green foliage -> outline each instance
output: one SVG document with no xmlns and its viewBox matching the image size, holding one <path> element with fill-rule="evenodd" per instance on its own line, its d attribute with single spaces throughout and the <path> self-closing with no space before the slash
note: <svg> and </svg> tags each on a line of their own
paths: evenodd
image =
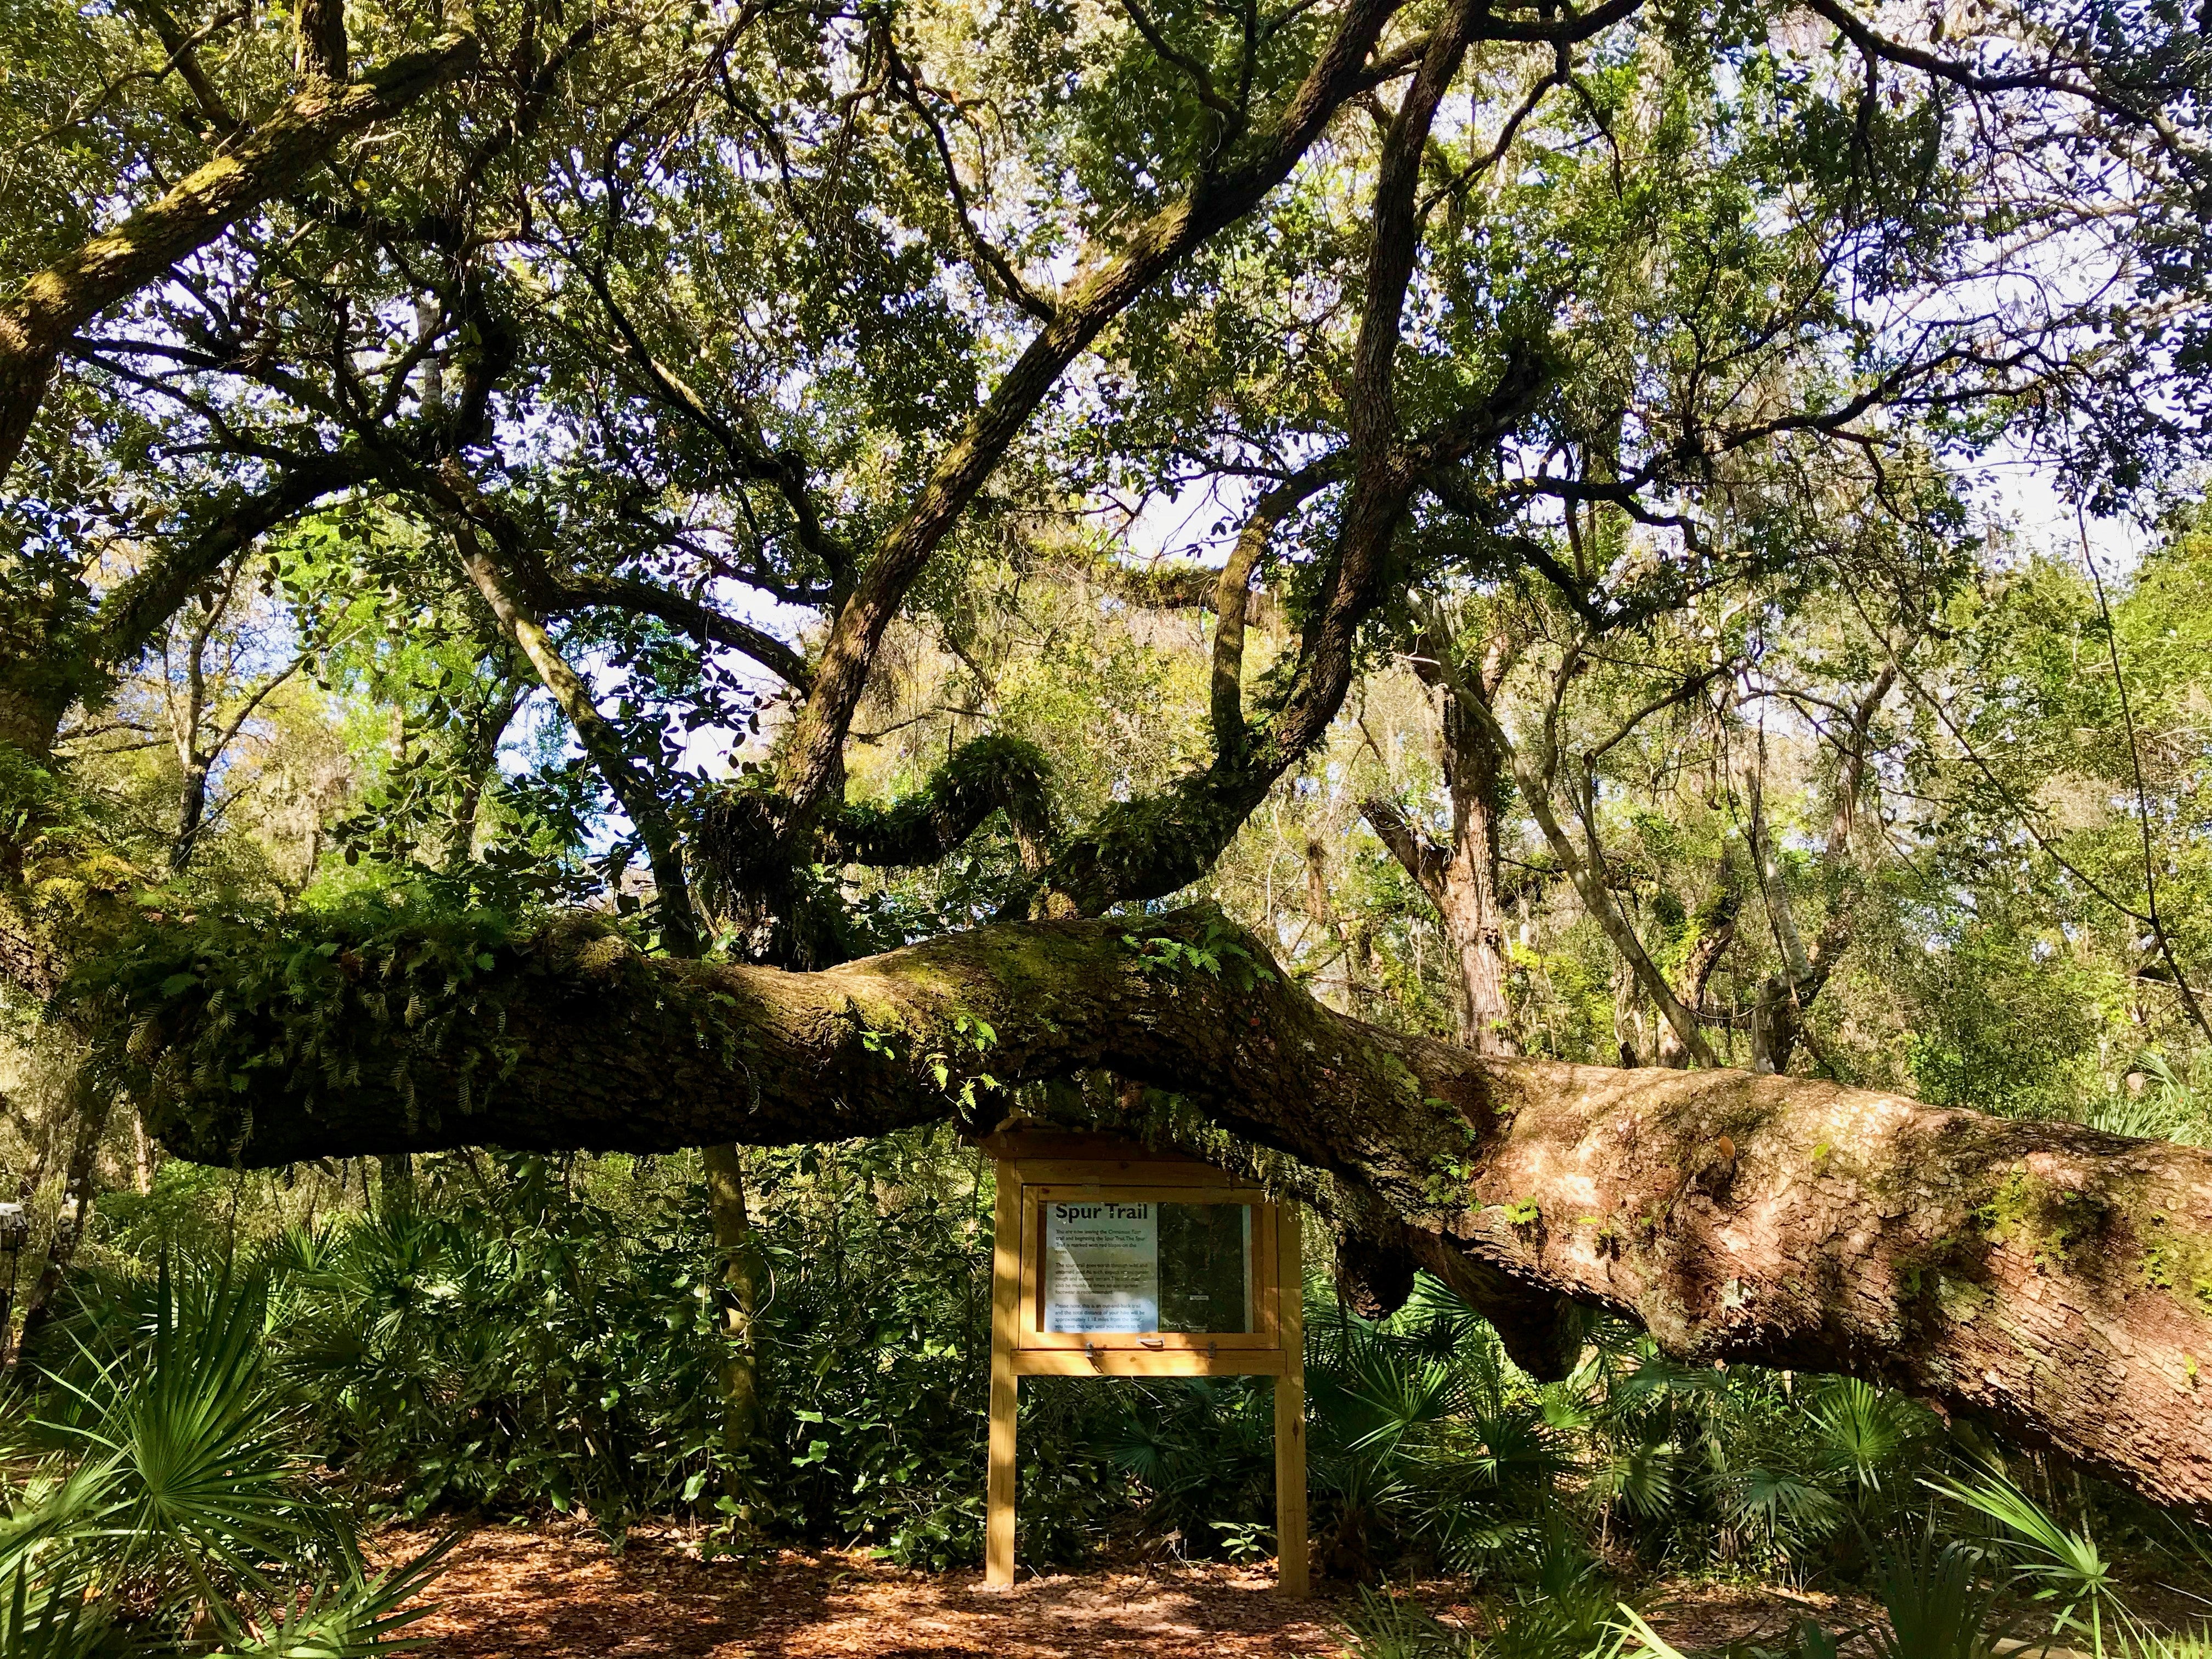
<svg viewBox="0 0 2212 1659">
<path fill-rule="evenodd" d="M 97 1063 L 137 1100 L 150 1122 L 181 1144 L 209 1142 L 233 1099 L 280 1084 L 308 1109 L 334 1091 L 386 1086 L 412 1117 L 411 1055 L 441 1055 L 453 1062 L 477 1091 L 494 1085 L 513 1057 L 501 1044 L 506 1001 L 520 990 L 515 978 L 494 972 L 516 937 L 513 921 L 493 910 L 443 911 L 382 893 L 330 913 L 216 912 L 180 922 L 153 919 L 126 933 L 108 953 L 78 963 L 59 1000 L 99 1018 L 108 1036 Z"/>
<path fill-rule="evenodd" d="M 991 1190 L 987 1170 L 945 1134 L 905 1133 L 884 1141 L 750 1155 L 748 1194 L 769 1286 L 755 1324 L 763 1420 L 759 1438 L 734 1464 L 721 1425 L 720 1276 L 698 1170 L 690 1159 L 558 1161 L 514 1153 L 422 1158 L 410 1200 L 281 1233 L 266 1245 L 270 1361 L 289 1402 L 270 1435 L 306 1443 L 362 1499 L 395 1514 L 579 1512 L 614 1537 L 642 1516 L 685 1512 L 719 1521 L 732 1480 L 748 1493 L 746 1525 L 770 1535 L 873 1547 L 901 1563 L 942 1569 L 981 1553 Z M 1265 1387 L 1242 1382 L 1121 1386 L 1044 1380 L 1024 1390 L 1022 1526 L 1027 1559 L 1078 1561 L 1110 1534 L 1134 1531 L 1196 1556 L 1251 1552 L 1272 1516 L 1272 1424 Z M 205 1231 L 209 1172 L 172 1163 L 147 1200 L 120 1206 L 117 1244 L 138 1252 L 222 1246 Z M 127 1276 L 108 1282 L 85 1316 L 94 1332 L 129 1323 L 144 1287 Z"/>
<path fill-rule="evenodd" d="M 1923 1531 L 1915 1542 L 1887 1552 L 1880 1559 L 1877 1587 L 1888 1626 L 1874 1632 L 1875 1647 L 1881 1659 L 1992 1659 L 1996 1636 L 1990 1621 L 1996 1592 L 1983 1582 L 1980 1553 L 1966 1543 L 1940 1540 L 1932 1528 Z"/>
<path fill-rule="evenodd" d="M 1484 1650 L 1474 1632 L 1447 1624 L 1411 1597 L 1364 1585 L 1359 1589 L 1356 1610 L 1346 1620 L 1352 1650 L 1362 1659 L 1477 1659 Z"/>
<path fill-rule="evenodd" d="M 1197 972 L 1223 981 L 1238 990 L 1273 980 L 1273 975 L 1244 943 L 1240 931 L 1218 916 L 1210 919 L 1197 938 L 1188 940 L 1168 935 L 1123 935 L 1123 944 L 1136 956 L 1138 972 L 1167 974 Z"/>
<path fill-rule="evenodd" d="M 626 1217 L 568 1193 L 558 1170 L 542 1158 L 502 1155 L 480 1165 L 447 1165 L 428 1179 L 439 1202 L 398 1206 L 280 1240 L 273 1256 L 285 1308 L 279 1363 L 311 1407 L 315 1444 L 327 1460 L 407 1516 L 446 1510 L 586 1507 L 616 1532 L 642 1510 L 668 1510 L 699 1492 L 713 1467 L 715 1310 L 707 1289 L 708 1263 L 693 1239 L 671 1237 L 665 1214 Z"/>
<path fill-rule="evenodd" d="M 2121 1596 L 2114 1567 L 2086 1528 L 2068 1528 L 1999 1472 L 1989 1471 L 1972 1479 L 1929 1480 L 1931 1489 L 1999 1527 L 2002 1552 L 2036 1601 L 2056 1604 L 2051 1634 L 2085 1638 L 2099 1659 L 2106 1653 L 2108 1632 L 2115 1639 L 2131 1630 L 2134 1623 Z"/>
<path fill-rule="evenodd" d="M 52 1418 L 31 1417 L 20 1392 L 8 1402 L 0 1458 L 7 1509 L 0 1522 L 0 1650 L 12 1655 L 192 1652 L 215 1652 L 282 1659 L 360 1659 L 416 1645 L 403 1632 L 428 1610 L 418 1601 L 443 1560 L 440 1547 L 392 1574 L 371 1573 L 358 1547 L 349 1509 L 312 1477 L 299 1449 L 300 1413 L 276 1376 L 266 1351 L 267 1290 L 262 1279 L 191 1272 L 173 1279 L 164 1264 L 143 1320 L 111 1331 L 118 1345 L 106 1355 L 88 1349 L 54 1386 Z"/>
</svg>

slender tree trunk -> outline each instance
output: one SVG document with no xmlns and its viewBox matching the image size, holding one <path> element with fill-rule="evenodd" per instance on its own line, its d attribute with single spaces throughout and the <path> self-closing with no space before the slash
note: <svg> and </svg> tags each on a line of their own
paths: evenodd
<svg viewBox="0 0 2212 1659">
<path fill-rule="evenodd" d="M 158 1151 L 138 1115 L 134 1111 L 131 1115 L 134 1146 L 134 1189 L 143 1197 L 151 1193 L 157 1168 Z"/>
<path fill-rule="evenodd" d="M 3 1231 L 0 1231 L 0 1255 L 4 1255 L 6 1277 L 4 1285 L 0 1285 L 0 1373 L 14 1365 L 15 1303 L 22 1266 L 21 1255 L 29 1241 L 29 1211 L 43 1174 L 47 1152 L 43 1146 L 33 1167 L 18 1180 L 14 1213 L 7 1218 Z"/>
<path fill-rule="evenodd" d="M 1490 740 L 1511 771 L 1521 795 L 1553 855 L 1573 884 L 1584 907 L 1617 950 L 1638 990 L 1652 1002 L 1689 1057 L 1701 1066 L 1717 1064 L 1692 1012 L 1685 1008 L 1614 900 L 1607 884 L 1606 860 L 1589 800 L 1580 801 L 1576 811 L 1585 844 L 1577 844 L 1561 823 L 1553 798 L 1562 762 L 1557 735 L 1558 706 L 1577 669 L 1579 647 L 1555 672 L 1552 707 L 1538 735 L 1528 744 L 1516 746 L 1488 702 L 1462 696 L 1462 705 L 1487 727 Z M 1623 1041 L 1624 1065 L 1641 1062 L 1634 1046 Z"/>
<path fill-rule="evenodd" d="M 404 1152 L 380 1155 L 377 1159 L 380 1207 L 386 1217 L 395 1219 L 413 1214 L 416 1206 L 416 1194 L 412 1155 Z"/>
<path fill-rule="evenodd" d="M 1448 690 L 1443 699 L 1443 753 L 1454 817 L 1452 854 L 1445 866 L 1442 913 L 1459 968 L 1468 1009 L 1468 1040 L 1480 1053 L 1516 1054 L 1509 991 L 1510 965 L 1500 894 L 1500 820 L 1504 773 L 1503 759 L 1483 722 L 1462 706 L 1460 696 Z M 1495 695 L 1494 684 L 1467 688 L 1480 694 Z"/>
<path fill-rule="evenodd" d="M 1685 1007 L 1695 1016 L 1705 1009 L 1711 975 L 1735 939 L 1742 898 L 1727 856 L 1723 857 L 1718 892 L 1697 915 L 1698 931 L 1684 958 L 1678 994 Z M 1692 1057 L 1672 1024 L 1664 1023 L 1659 1033 L 1657 1049 L 1658 1064 L 1674 1069 L 1686 1069 Z"/>
<path fill-rule="evenodd" d="M 52 1319 L 55 1305 L 89 1220 L 94 1200 L 98 1155 L 113 1103 L 112 1094 L 94 1085 L 82 1068 L 71 1085 L 76 1130 L 62 1202 L 58 1212 L 45 1263 L 24 1302 L 21 1329 L 10 1360 L 10 1368 L 37 1352 L 41 1335 Z"/>
<path fill-rule="evenodd" d="M 1747 779 L 1752 850 L 1763 899 L 1783 965 L 1759 988 L 1751 1012 L 1751 1068 L 1754 1073 L 1786 1073 L 1797 1046 L 1807 1040 L 1808 1012 L 1850 948 L 1856 933 L 1860 877 L 1854 861 L 1855 827 L 1862 790 L 1872 750 L 1872 725 L 1895 680 L 1893 665 L 1883 669 L 1853 708 L 1845 734 L 1826 851 L 1830 890 L 1827 916 L 1809 950 L 1803 945 L 1784 880 L 1784 871 L 1765 822 L 1762 776 L 1756 771 Z"/>
<path fill-rule="evenodd" d="M 764 1272 L 758 1239 L 746 1208 L 744 1149 L 735 1144 L 717 1141 L 701 1149 L 707 1176 L 713 1234 L 721 1262 L 723 1353 L 720 1370 L 722 1395 L 726 1493 L 738 1507 L 738 1519 L 750 1521 L 750 1505 L 757 1485 L 757 1462 L 764 1422 L 759 1393 L 755 1322 Z"/>
<path fill-rule="evenodd" d="M 460 561 L 509 641 L 519 647 L 568 719 L 605 783 L 635 824 L 645 846 L 655 887 L 655 909 L 665 948 L 675 957 L 694 957 L 702 947 L 698 919 L 690 897 L 681 843 L 651 775 L 629 751 L 618 730 L 598 708 L 590 687 L 560 654 L 543 620 L 528 605 L 516 582 L 469 522 L 459 520 L 453 525 Z M 453 483 L 471 495 L 474 488 L 456 465 Z"/>
<path fill-rule="evenodd" d="M 170 849 L 169 862 L 173 871 L 181 872 L 190 865 L 203 825 L 210 772 L 208 762 L 196 756 L 185 764 L 179 792 L 178 817 Z"/>
<path fill-rule="evenodd" d="M 1469 699 L 1494 699 L 1511 659 L 1503 642 L 1494 642 L 1474 672 L 1427 672 L 1423 677 L 1442 690 L 1442 757 L 1452 816 L 1449 848 L 1437 847 L 1393 804 L 1372 799 L 1362 803 L 1363 815 L 1436 908 L 1459 976 L 1465 1016 L 1462 1041 L 1480 1053 L 1517 1054 L 1510 998 L 1510 965 L 1499 882 L 1504 758 L 1493 736 L 1494 717 L 1486 721 L 1466 705 Z M 1437 653 L 1449 647 L 1425 641 L 1423 665 L 1442 663 Z"/>
</svg>

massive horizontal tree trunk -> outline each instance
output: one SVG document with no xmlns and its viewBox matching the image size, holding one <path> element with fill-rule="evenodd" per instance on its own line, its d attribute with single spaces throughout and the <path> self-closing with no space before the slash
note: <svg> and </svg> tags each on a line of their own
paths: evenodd
<svg viewBox="0 0 2212 1659">
<path fill-rule="evenodd" d="M 107 1062 L 145 1103 L 153 1132 L 185 1157 L 255 1164 L 477 1144 L 656 1152 L 707 1143 L 805 1143 L 998 1109 L 981 1074 L 1005 1086 L 1100 1067 L 1177 1094 L 1194 1109 L 1166 1133 L 1189 1150 L 1221 1157 L 1220 1131 L 1291 1157 L 1270 1168 L 1395 1251 L 1408 1250 L 1497 1310 L 1517 1352 L 1550 1370 L 1540 1312 L 1560 1298 L 1638 1319 L 1671 1355 L 1864 1375 L 2051 1445 L 2153 1497 L 2212 1516 L 2212 1413 L 2199 1366 L 2212 1352 L 2212 1152 L 2058 1124 L 2000 1120 L 1808 1079 L 1724 1071 L 1622 1071 L 1488 1054 L 1378 1029 L 1328 1010 L 1276 972 L 1258 942 L 1203 909 L 1159 917 L 987 927 L 814 974 L 647 958 L 589 919 L 501 942 L 422 934 L 279 941 L 285 974 L 228 976 L 220 964 L 267 960 L 268 938 L 161 954 L 151 936 L 77 1016 L 106 1031 Z"/>
</svg>

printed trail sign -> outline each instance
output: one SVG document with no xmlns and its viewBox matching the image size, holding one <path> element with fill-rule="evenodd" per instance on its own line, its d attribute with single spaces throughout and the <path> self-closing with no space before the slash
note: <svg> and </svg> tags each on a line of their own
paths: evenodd
<svg viewBox="0 0 2212 1659">
<path fill-rule="evenodd" d="M 1133 1334 L 1160 1330 L 1160 1270 L 1158 1211 L 1165 1206 L 1062 1201 L 1044 1206 L 1044 1329 L 1058 1333 Z"/>
</svg>

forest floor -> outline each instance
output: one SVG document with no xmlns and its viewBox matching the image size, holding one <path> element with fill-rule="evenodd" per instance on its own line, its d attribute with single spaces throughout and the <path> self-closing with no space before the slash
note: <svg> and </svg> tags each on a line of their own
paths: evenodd
<svg viewBox="0 0 2212 1659">
<path fill-rule="evenodd" d="M 1011 1593 L 985 1590 L 977 1571 L 921 1572 L 886 1565 L 859 1552 L 779 1552 L 770 1556 L 702 1561 L 677 1532 L 636 1531 L 619 1553 L 583 1526 L 517 1528 L 483 1526 L 459 1544 L 434 1594 L 440 1610 L 408 1632 L 428 1638 L 433 1659 L 1061 1659 L 1061 1656 L 1145 1655 L 1146 1659 L 1254 1659 L 1346 1654 L 1342 1616 L 1356 1603 L 1356 1592 L 1334 1585 L 1303 1603 L 1277 1598 L 1270 1569 L 1169 1565 L 1024 1578 Z M 1659 1586 L 1646 1606 L 1655 1627 L 1681 1647 L 1707 1647 L 1782 1632 L 1808 1613 L 1833 1629 L 1863 1623 L 1864 1611 L 1827 1596 L 1762 1588 L 1685 1583 Z M 1413 1594 L 1446 1619 L 1478 1619 L 1458 1586 L 1442 1583 L 1414 1587 Z M 393 1531 L 383 1534 L 385 1559 L 401 1559 L 428 1544 L 433 1534 Z"/>
</svg>

